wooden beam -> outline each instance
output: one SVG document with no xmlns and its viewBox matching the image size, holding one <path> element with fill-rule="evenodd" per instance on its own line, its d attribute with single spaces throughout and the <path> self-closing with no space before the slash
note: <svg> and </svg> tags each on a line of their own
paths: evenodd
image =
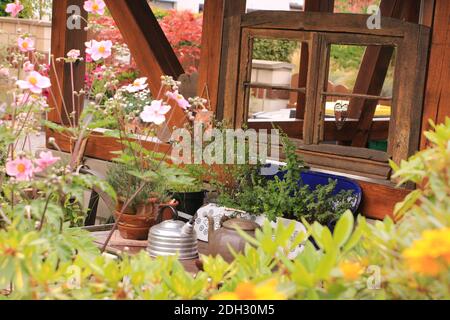
<svg viewBox="0 0 450 320">
<path fill-rule="evenodd" d="M 381 20 L 382 28 L 378 29 L 371 29 L 367 28 L 367 20 L 370 15 L 358 14 L 335 13 L 298 12 L 292 11 L 256 11 L 245 14 L 241 20 L 241 27 L 248 28 L 282 30 L 307 31 L 323 32 L 350 33 L 358 35 L 390 36 L 393 37 L 403 37 L 411 26 L 398 19 L 383 17 Z"/>
<path fill-rule="evenodd" d="M 270 130 L 274 127 L 280 127 L 289 137 L 299 139 L 304 139 L 303 134 L 304 120 L 297 119 L 289 121 L 249 121 L 247 124 L 249 128 L 257 130 L 265 129 L 266 130 Z M 325 121 L 324 136 L 324 141 L 343 141 L 351 139 L 352 136 L 357 127 L 357 123 L 354 121 L 347 121 L 342 129 L 338 130 L 334 122 L 335 121 Z M 370 130 L 370 139 L 377 140 L 384 140 L 388 139 L 389 121 L 375 121 Z"/>
<path fill-rule="evenodd" d="M 161 75 L 168 75 L 178 79 L 184 72 L 183 68 L 146 0 L 105 0 L 106 4 L 134 58 L 140 70 L 149 80 L 149 86 L 154 96 L 159 92 L 161 79 Z M 185 117 L 180 108 L 173 107 L 169 116 L 169 127 L 176 126 L 181 126 L 185 121 Z"/>
<path fill-rule="evenodd" d="M 450 76 L 450 1 L 446 0 L 436 0 L 436 6 L 434 12 L 431 49 L 425 97 L 424 110 L 422 124 L 422 131 L 427 131 L 431 129 L 429 120 L 433 120 L 436 123 L 441 123 L 445 121 L 445 117 L 450 117 L 450 90 L 449 90 Z M 421 143 L 421 149 L 427 148 L 427 139 L 422 134 Z"/>
<path fill-rule="evenodd" d="M 224 21 L 222 39 L 222 46 L 219 82 L 217 110 L 217 118 L 221 120 L 225 119 L 236 125 L 235 107 L 239 74 L 239 56 L 241 40 L 241 17 L 246 11 L 246 0 L 224 0 Z"/>
<path fill-rule="evenodd" d="M 225 0 L 206 0 L 205 3 L 203 15 L 203 25 L 201 51 L 198 86 L 197 91 L 199 96 L 210 99 L 210 106 L 212 111 L 216 111 L 218 100 L 219 78 L 221 64 L 222 43 L 223 26 L 224 20 Z M 209 96 L 206 95 L 206 89 Z"/>
<path fill-rule="evenodd" d="M 419 23 L 426 26 L 431 28 L 433 24 L 434 13 L 435 5 L 436 0 L 422 0 L 421 2 L 421 6 Z"/>
<path fill-rule="evenodd" d="M 118 139 L 106 136 L 100 132 L 96 132 L 91 134 L 87 142 L 84 157 L 88 157 L 100 160 L 111 161 L 118 156 L 112 152 L 124 149 L 123 146 Z M 68 137 L 50 129 L 46 129 L 46 134 L 47 148 L 52 149 L 56 148 L 48 142 L 50 138 L 54 138 L 57 142 L 59 149 L 63 152 L 69 153 L 73 151 L 74 141 L 69 138 Z M 170 155 L 171 146 L 170 144 L 160 143 L 156 143 L 148 141 L 142 141 L 143 145 L 146 149 L 165 154 L 166 152 Z"/>
<path fill-rule="evenodd" d="M 334 6 L 335 0 L 305 0 L 304 11 L 307 12 L 331 12 L 331 14 L 334 10 Z"/>
<path fill-rule="evenodd" d="M 79 14 L 85 19 L 87 19 L 87 13 L 82 9 L 84 2 L 83 0 L 59 0 L 53 2 L 51 45 L 51 54 L 53 59 L 50 75 L 52 86 L 51 90 L 55 99 L 49 97 L 49 102 L 52 109 L 48 116 L 49 121 L 69 125 L 69 114 L 74 111 L 72 100 L 72 96 L 71 73 L 69 64 L 61 62 L 56 62 L 57 58 L 64 57 L 72 49 L 77 49 L 84 53 L 87 36 L 87 31 L 85 31 L 86 23 L 81 19 L 81 28 L 68 29 L 67 24 L 69 16 L 67 12 L 70 6 L 76 6 L 81 10 L 75 14 Z M 77 62 L 74 67 L 74 82 L 75 91 L 79 91 L 84 87 L 85 66 L 85 62 Z M 63 107 L 63 101 L 68 109 L 66 111 Z M 76 13 L 71 11 L 70 15 Z"/>
<path fill-rule="evenodd" d="M 368 46 L 364 55 L 353 92 L 363 94 L 380 95 L 394 51 L 394 47 L 382 46 Z M 351 146 L 365 148 L 368 141 L 368 136 L 377 105 L 378 101 L 359 99 L 351 99 L 349 106 L 349 117 L 360 119 L 358 127 L 353 137 Z M 404 1 L 400 0 L 383 0 L 380 5 L 381 16 L 402 19 L 411 22 L 418 22 L 420 10 L 421 0 Z"/>
<path fill-rule="evenodd" d="M 309 55 L 310 49 L 307 44 L 302 43 L 301 46 L 300 67 L 299 72 L 299 77 L 298 88 L 306 87 L 308 77 Z M 305 0 L 305 4 L 304 9 L 305 12 L 328 12 L 332 13 L 334 10 L 334 0 Z M 297 101 L 296 116 L 297 119 L 304 119 L 306 104 L 306 93 L 299 93 Z"/>
</svg>

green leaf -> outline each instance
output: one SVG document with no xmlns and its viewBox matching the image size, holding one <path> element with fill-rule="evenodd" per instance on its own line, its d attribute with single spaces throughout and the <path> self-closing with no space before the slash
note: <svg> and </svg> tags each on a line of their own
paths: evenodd
<svg viewBox="0 0 450 320">
<path fill-rule="evenodd" d="M 336 246 L 333 240 L 333 237 L 330 230 L 326 227 L 323 227 L 323 229 L 321 237 L 321 242 L 325 251 L 333 251 Z"/>
<path fill-rule="evenodd" d="M 335 266 L 337 262 L 338 250 L 335 248 L 332 249 L 327 251 L 320 261 L 316 271 L 316 275 L 318 278 L 323 280 L 328 279 L 332 270 Z"/>
<path fill-rule="evenodd" d="M 349 238 L 353 230 L 354 224 L 354 220 L 353 213 L 349 210 L 347 210 L 339 220 L 336 225 L 333 236 L 334 242 L 338 248 L 342 247 L 345 244 Z"/>
<path fill-rule="evenodd" d="M 396 204 L 394 210 L 394 215 L 396 219 L 397 220 L 402 218 L 417 202 L 423 191 L 419 190 L 415 190 L 408 194 L 402 202 Z"/>
</svg>

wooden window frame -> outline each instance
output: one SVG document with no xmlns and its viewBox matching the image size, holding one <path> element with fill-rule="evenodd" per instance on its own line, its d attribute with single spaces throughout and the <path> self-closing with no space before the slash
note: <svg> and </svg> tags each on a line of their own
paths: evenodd
<svg viewBox="0 0 450 320">
<path fill-rule="evenodd" d="M 245 28 L 242 32 L 240 66 L 240 73 L 239 84 L 243 84 L 244 89 L 237 92 L 237 98 L 236 113 L 241 115 L 242 119 L 247 119 L 250 94 L 249 96 L 249 92 L 252 85 L 251 79 L 252 67 L 251 55 L 252 51 L 252 43 L 255 38 L 274 39 L 280 38 L 292 41 L 297 41 L 301 44 L 308 44 L 309 51 L 310 56 L 315 53 L 313 50 L 315 38 L 316 37 L 313 33 L 305 32 L 301 33 L 291 30 L 272 30 Z M 268 123 L 263 121 L 247 122 L 248 127 L 254 129 L 271 129 L 273 124 L 292 136 L 296 136 L 296 132 L 303 132 L 303 127 L 304 119 L 297 118 L 292 120 Z M 310 74 L 307 80 L 304 90 L 300 91 L 301 88 L 280 88 L 280 90 L 287 91 L 296 91 L 304 93 L 307 97 L 312 95 L 311 89 L 316 81 L 315 76 Z M 308 70 L 316 68 L 314 59 L 308 59 Z M 305 110 L 305 116 L 311 114 Z M 255 86 L 262 87 L 260 84 Z M 277 86 L 271 86 L 272 89 Z"/>
<path fill-rule="evenodd" d="M 241 38 L 239 51 L 231 53 L 240 57 L 237 73 L 238 81 L 234 105 L 224 105 L 226 115 L 232 113 L 226 108 L 233 108 L 235 117 L 234 125 L 239 128 L 247 119 L 248 92 L 246 88 L 251 70 L 251 42 L 255 36 L 284 39 L 288 38 L 303 39 L 306 34 L 311 35 L 310 55 L 307 90 L 305 117 L 304 121 L 276 122 L 289 134 L 293 134 L 294 140 L 298 147 L 298 152 L 304 156 L 306 162 L 313 167 L 382 180 L 389 180 L 391 172 L 389 164 L 390 159 L 398 163 L 412 155 L 419 149 L 420 129 L 424 92 L 424 88 L 430 29 L 424 26 L 384 17 L 381 19 L 382 29 L 368 29 L 366 25 L 368 15 L 302 12 L 257 11 L 245 14 L 241 18 Z M 318 144 L 324 134 L 325 122 L 322 116 L 324 86 L 328 79 L 329 48 L 331 44 L 362 45 L 366 46 L 375 45 L 394 46 L 397 51 L 392 102 L 392 112 L 388 136 L 388 151 L 384 152 L 361 148 Z M 248 122 L 249 128 L 262 129 L 271 129 L 272 122 Z M 383 129 L 383 123 L 378 123 L 374 128 L 374 134 Z M 348 97 L 355 96 L 349 93 Z"/>
</svg>

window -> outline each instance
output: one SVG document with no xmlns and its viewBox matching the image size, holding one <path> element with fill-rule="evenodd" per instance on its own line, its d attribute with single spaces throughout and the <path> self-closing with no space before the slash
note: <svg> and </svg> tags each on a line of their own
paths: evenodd
<svg viewBox="0 0 450 320">
<path fill-rule="evenodd" d="M 248 127 L 256 129 L 270 129 L 275 126 L 280 128 L 296 142 L 306 161 L 312 166 L 380 179 L 390 179 L 389 158 L 398 162 L 413 154 L 418 149 L 424 78 L 429 30 L 425 27 L 387 18 L 381 30 L 371 30 L 366 27 L 367 16 L 361 15 L 333 14 L 316 13 L 282 12 L 273 13 L 260 11 L 247 14 L 243 17 L 238 87 L 235 106 L 236 126 L 247 123 Z M 291 50 L 288 60 L 282 55 Z"/>
</svg>

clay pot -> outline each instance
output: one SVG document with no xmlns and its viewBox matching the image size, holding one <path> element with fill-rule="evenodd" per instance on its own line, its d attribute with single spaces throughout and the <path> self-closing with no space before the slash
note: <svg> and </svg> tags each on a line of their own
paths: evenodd
<svg viewBox="0 0 450 320">
<path fill-rule="evenodd" d="M 234 260 L 233 254 L 229 247 L 233 248 L 233 252 L 240 253 L 244 252 L 247 241 L 241 237 L 237 230 L 238 228 L 252 237 L 255 237 L 255 231 L 259 228 L 258 224 L 249 220 L 239 219 L 232 219 L 228 220 L 228 218 L 224 216 L 221 221 L 219 230 L 215 230 L 213 216 L 208 216 L 209 223 L 208 240 L 209 253 L 214 256 L 220 255 L 226 261 L 230 263 Z"/>
<path fill-rule="evenodd" d="M 130 240 L 147 240 L 150 228 L 158 223 L 157 219 L 159 208 L 162 206 L 170 206 L 175 208 L 178 204 L 178 202 L 174 201 L 164 204 L 158 203 L 157 199 L 150 199 L 147 203 L 141 205 L 134 211 L 131 207 L 126 208 L 119 221 L 118 228 L 120 234 L 122 238 Z M 169 207 L 163 210 L 163 220 L 171 219 L 172 213 Z M 119 202 L 115 214 L 115 218 L 118 219 L 124 205 L 124 202 Z"/>
</svg>

